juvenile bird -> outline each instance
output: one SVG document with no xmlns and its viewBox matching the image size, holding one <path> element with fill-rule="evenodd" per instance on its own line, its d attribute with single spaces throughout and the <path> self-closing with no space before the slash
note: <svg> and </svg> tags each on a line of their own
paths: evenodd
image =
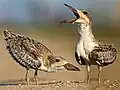
<svg viewBox="0 0 120 90">
<path fill-rule="evenodd" d="M 34 69 L 35 71 L 34 76 L 37 86 L 38 84 L 38 80 L 37 76 L 38 70 L 48 72 L 56 72 L 58 70 L 68 70 L 75 71 L 79 71 L 81 70 L 72 64 L 66 61 L 63 57 L 59 56 L 55 56 L 47 47 L 38 41 L 35 40 L 25 36 L 16 34 L 8 30 L 4 30 L 3 32 L 5 39 L 6 43 L 6 47 L 10 54 L 16 62 L 20 64 L 21 66 L 26 68 L 26 78 L 25 78 L 27 82 L 28 86 L 29 84 L 29 80 L 28 75 L 29 69 Z"/>
</svg>

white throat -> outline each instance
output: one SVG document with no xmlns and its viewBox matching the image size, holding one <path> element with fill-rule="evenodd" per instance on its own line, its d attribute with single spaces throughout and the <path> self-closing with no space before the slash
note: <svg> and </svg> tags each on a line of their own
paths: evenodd
<svg viewBox="0 0 120 90">
<path fill-rule="evenodd" d="M 81 24 L 78 29 L 79 37 L 78 36 L 79 39 L 76 46 L 76 51 L 80 57 L 81 54 L 83 57 L 89 56 L 88 55 L 93 49 L 95 45 L 96 47 L 95 39 L 92 33 L 91 26 L 90 25 L 82 24 Z"/>
<path fill-rule="evenodd" d="M 89 25 L 83 24 L 82 23 L 78 29 L 79 37 L 82 41 L 87 42 L 92 42 L 94 38 L 94 37 L 91 30 L 91 26 Z"/>
</svg>

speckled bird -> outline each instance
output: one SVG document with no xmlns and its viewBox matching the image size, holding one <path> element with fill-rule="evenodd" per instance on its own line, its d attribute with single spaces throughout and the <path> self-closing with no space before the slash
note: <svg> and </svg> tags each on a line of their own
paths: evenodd
<svg viewBox="0 0 120 90">
<path fill-rule="evenodd" d="M 78 34 L 79 36 L 75 49 L 76 47 L 75 51 L 75 55 L 77 62 L 81 65 L 86 65 L 87 71 L 88 72 L 87 79 L 88 84 L 90 81 L 90 69 L 91 65 L 97 65 L 98 67 L 99 72 L 98 73 L 98 82 L 100 85 L 100 72 L 103 66 L 106 66 L 111 64 L 116 60 L 117 52 L 116 48 L 112 45 L 96 40 L 92 32 L 92 18 L 90 14 L 87 10 L 79 10 L 67 4 L 63 4 L 67 7 L 72 11 L 76 18 L 74 18 L 70 20 L 65 20 L 60 23 L 73 23 L 71 24 L 77 23 L 78 27 Z"/>
<path fill-rule="evenodd" d="M 37 86 L 38 84 L 38 80 L 37 76 L 38 70 L 48 72 L 56 72 L 58 70 L 68 70 L 75 71 L 79 71 L 81 70 L 72 64 L 66 61 L 63 57 L 59 56 L 55 56 L 47 47 L 38 41 L 35 40 L 30 38 L 23 35 L 19 35 L 12 32 L 8 30 L 4 30 L 3 32 L 5 39 L 6 43 L 6 47 L 10 54 L 16 62 L 20 64 L 21 66 L 26 68 L 26 78 L 25 78 L 27 82 L 28 86 L 29 84 L 29 80 L 28 75 L 29 69 L 34 69 L 35 71 L 34 76 Z"/>
</svg>

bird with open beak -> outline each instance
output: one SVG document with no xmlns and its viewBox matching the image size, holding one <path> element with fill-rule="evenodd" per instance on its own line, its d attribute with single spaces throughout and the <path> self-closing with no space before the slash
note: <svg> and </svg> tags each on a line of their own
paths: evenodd
<svg viewBox="0 0 120 90">
<path fill-rule="evenodd" d="M 63 4 L 67 7 L 73 12 L 76 17 L 76 18 L 69 20 L 65 20 L 60 22 L 63 23 L 73 23 L 71 24 L 78 23 L 76 24 L 80 27 L 78 27 L 79 38 L 76 45 L 75 57 L 77 62 L 81 65 L 86 65 L 88 75 L 87 73 L 87 81 L 89 84 L 90 80 L 90 66 L 93 65 L 97 65 L 98 67 L 98 84 L 100 84 L 100 72 L 103 66 L 106 66 L 111 64 L 116 60 L 117 52 L 116 48 L 112 45 L 101 42 L 96 40 L 92 32 L 92 23 L 91 16 L 89 12 L 85 10 L 80 10 L 76 9 L 71 6 L 67 4 Z"/>
<path fill-rule="evenodd" d="M 77 17 L 70 20 L 66 20 L 59 22 L 62 23 L 73 23 L 71 24 L 77 23 L 81 24 L 82 23 L 91 24 L 91 16 L 89 12 L 85 10 L 80 9 L 82 10 L 80 10 L 76 9 L 71 6 L 67 4 L 63 4 L 70 9 L 74 14 L 74 15 Z"/>
</svg>

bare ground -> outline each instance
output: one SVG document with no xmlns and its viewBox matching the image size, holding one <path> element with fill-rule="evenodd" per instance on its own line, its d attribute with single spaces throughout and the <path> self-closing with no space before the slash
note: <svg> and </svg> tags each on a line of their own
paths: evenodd
<svg viewBox="0 0 120 90">
<path fill-rule="evenodd" d="M 57 80 L 42 82 L 38 84 L 40 85 L 35 85 L 34 81 L 33 83 L 32 81 L 31 83 L 28 87 L 24 81 L 18 81 L 20 80 L 16 81 L 16 79 L 14 82 L 12 81 L 1 82 L 0 86 L 0 90 L 22 90 L 20 89 L 25 90 L 120 90 L 120 81 L 114 81 L 106 80 L 98 86 L 97 83 L 94 83 L 88 84 L 78 81 L 55 81 Z"/>
</svg>

